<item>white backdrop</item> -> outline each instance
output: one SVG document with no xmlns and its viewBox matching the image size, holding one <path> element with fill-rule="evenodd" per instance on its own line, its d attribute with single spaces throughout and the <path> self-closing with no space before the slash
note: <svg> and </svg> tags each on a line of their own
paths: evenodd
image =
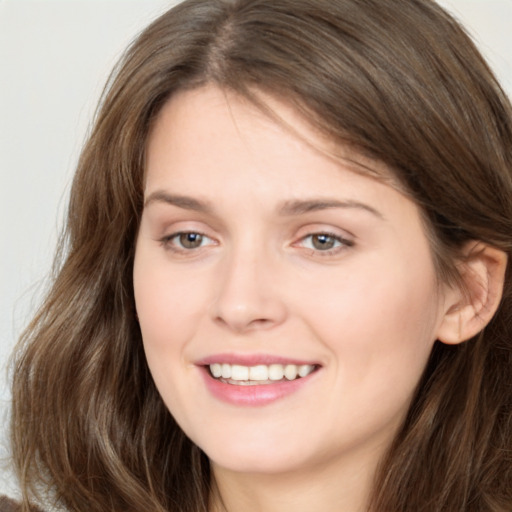
<svg viewBox="0 0 512 512">
<path fill-rule="evenodd" d="M 143 26 L 176 1 L 166 0 L 0 0 L 0 311 L 0 401 L 5 405 L 9 395 L 5 375 L 5 363 L 22 328 L 33 312 L 50 267 L 58 231 L 61 225 L 71 178 L 78 154 L 101 90 L 110 70 L 122 51 Z M 464 22 L 497 73 L 508 92 L 512 96 L 512 0 L 443 0 L 442 4 L 448 7 Z"/>
</svg>

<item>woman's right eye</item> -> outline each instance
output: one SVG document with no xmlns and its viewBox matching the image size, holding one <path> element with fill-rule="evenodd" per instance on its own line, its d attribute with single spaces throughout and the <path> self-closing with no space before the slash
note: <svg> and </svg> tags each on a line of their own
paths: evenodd
<svg viewBox="0 0 512 512">
<path fill-rule="evenodd" d="M 189 251 L 213 244 L 213 240 L 208 237 L 207 236 L 197 232 L 180 232 L 164 237 L 161 241 L 164 246 L 179 251 Z"/>
</svg>

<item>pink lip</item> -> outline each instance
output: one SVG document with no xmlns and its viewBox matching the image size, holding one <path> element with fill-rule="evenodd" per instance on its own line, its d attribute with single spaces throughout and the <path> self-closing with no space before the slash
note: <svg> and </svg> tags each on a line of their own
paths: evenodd
<svg viewBox="0 0 512 512">
<path fill-rule="evenodd" d="M 240 406 L 262 406 L 272 403 L 295 393 L 312 381 L 318 373 L 318 369 L 305 377 L 289 381 L 285 380 L 267 384 L 246 386 L 230 384 L 214 378 L 211 376 L 208 366 L 217 363 L 240 364 L 246 366 L 254 366 L 258 364 L 294 364 L 298 365 L 315 363 L 294 360 L 268 355 L 247 355 L 243 356 L 230 354 L 223 354 L 208 357 L 196 363 L 199 368 L 207 388 L 214 397 L 229 404 Z"/>
</svg>

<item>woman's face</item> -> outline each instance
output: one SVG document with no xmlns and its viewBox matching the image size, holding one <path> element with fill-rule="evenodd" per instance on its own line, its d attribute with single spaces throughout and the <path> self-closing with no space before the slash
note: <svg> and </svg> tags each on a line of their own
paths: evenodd
<svg viewBox="0 0 512 512">
<path fill-rule="evenodd" d="M 416 205 L 397 190 L 326 156 L 329 144 L 284 103 L 266 97 L 273 110 L 302 136 L 294 135 L 233 94 L 211 87 L 176 94 L 165 106 L 151 134 L 148 145 L 145 205 L 136 246 L 134 281 L 136 305 L 148 364 L 163 400 L 186 434 L 205 451 L 216 467 L 243 472 L 276 473 L 344 463 L 351 458 L 363 466 L 378 457 L 389 444 L 405 414 L 446 312 L 443 289 L 438 288 L 431 254 Z"/>
</svg>

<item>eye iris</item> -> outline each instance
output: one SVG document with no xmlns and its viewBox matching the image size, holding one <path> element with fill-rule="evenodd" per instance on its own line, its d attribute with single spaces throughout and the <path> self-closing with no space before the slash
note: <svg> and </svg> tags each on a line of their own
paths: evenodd
<svg viewBox="0 0 512 512">
<path fill-rule="evenodd" d="M 203 236 L 197 233 L 183 233 L 179 235 L 179 241 L 183 248 L 192 249 L 200 247 L 203 239 Z"/>
<path fill-rule="evenodd" d="M 335 244 L 335 240 L 332 236 L 324 234 L 321 234 L 312 236 L 312 243 L 314 248 L 320 250 L 328 250 L 333 248 Z"/>
</svg>

